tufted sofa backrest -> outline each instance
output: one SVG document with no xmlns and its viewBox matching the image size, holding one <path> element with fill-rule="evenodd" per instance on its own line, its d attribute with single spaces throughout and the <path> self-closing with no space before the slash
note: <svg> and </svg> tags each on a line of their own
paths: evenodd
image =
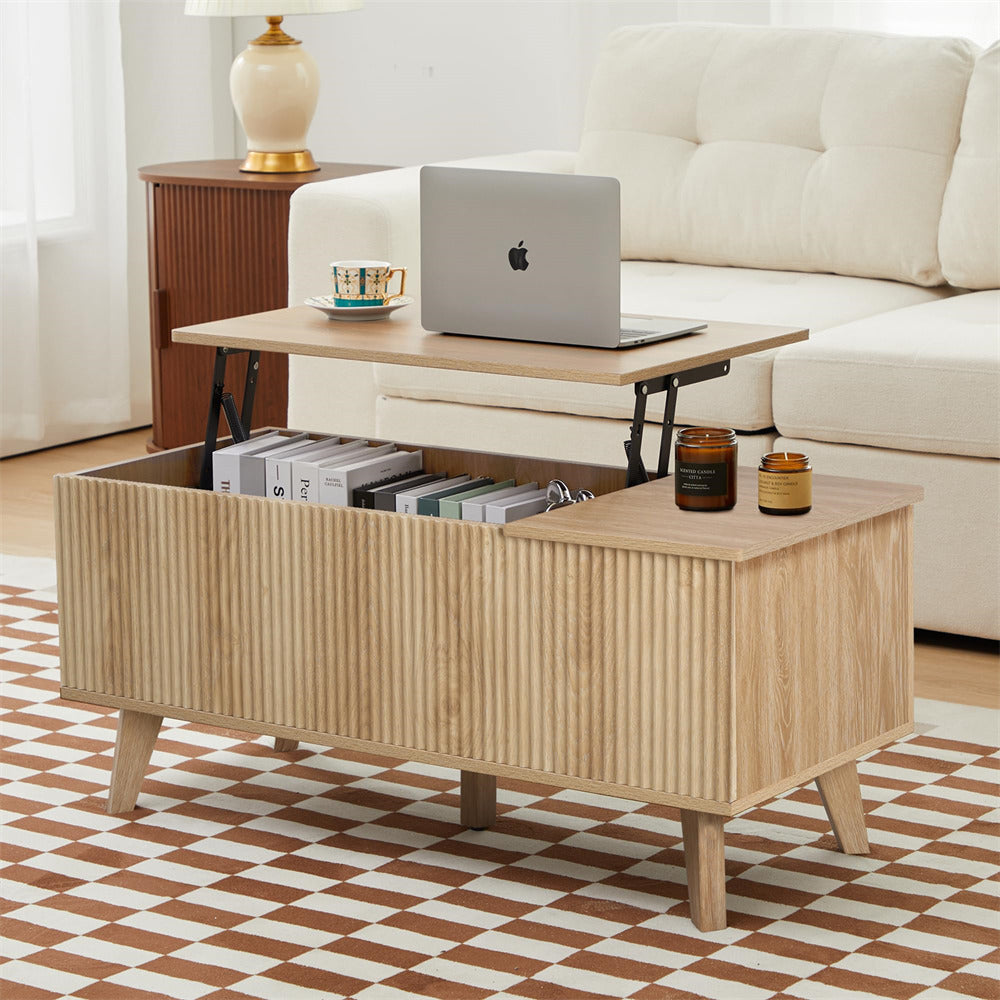
<svg viewBox="0 0 1000 1000">
<path fill-rule="evenodd" d="M 950 284 L 969 289 L 987 289 L 1000 287 L 1000 42 L 996 42 L 977 61 L 969 86 L 961 127 L 961 139 L 945 194 L 940 228 L 939 249 L 944 276 Z"/>
<path fill-rule="evenodd" d="M 717 25 L 670 24 L 629 27 L 614 32 L 605 44 L 592 82 L 576 172 L 618 176 L 622 187 L 622 257 L 804 271 L 823 271 L 933 285 L 944 282 L 937 246 L 942 202 L 958 141 L 964 99 L 978 48 L 962 39 L 905 37 L 854 32 Z"/>
</svg>

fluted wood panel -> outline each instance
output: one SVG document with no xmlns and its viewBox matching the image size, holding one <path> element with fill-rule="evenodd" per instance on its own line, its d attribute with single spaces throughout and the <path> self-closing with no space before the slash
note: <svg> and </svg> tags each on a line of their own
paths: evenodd
<svg viewBox="0 0 1000 1000">
<path fill-rule="evenodd" d="M 494 760 L 558 774 L 571 774 L 599 781 L 719 801 L 729 799 L 731 767 L 728 738 L 732 663 L 730 653 L 731 564 L 718 561 L 503 537 L 503 585 L 494 589 L 491 622 L 508 623 L 495 631 L 485 670 L 485 733 L 495 733 Z"/>
<path fill-rule="evenodd" d="M 170 331 L 175 327 L 282 307 L 287 297 L 287 234 L 290 191 L 161 183 L 150 186 L 149 214 L 151 259 L 154 443 L 161 448 L 171 448 L 203 438 L 210 391 L 214 348 L 170 343 Z M 287 356 L 267 355 L 263 360 L 255 403 L 253 426 L 284 425 L 287 408 Z M 227 367 L 227 385 L 240 405 L 246 370 L 246 355 L 232 356 Z"/>
<path fill-rule="evenodd" d="M 720 802 L 729 799 L 730 564 L 698 559 L 505 538 L 499 526 L 272 501 L 88 477 L 59 477 L 58 486 L 64 687 L 430 752 Z"/>
<path fill-rule="evenodd" d="M 191 447 L 76 475 L 56 477 L 56 516 L 64 696 L 133 710 L 404 756 L 497 775 L 528 778 L 731 815 L 788 788 L 834 769 L 912 729 L 912 507 L 888 511 L 877 496 L 855 523 L 745 560 L 588 544 L 509 533 L 501 526 L 218 494 L 192 489 L 201 448 Z M 436 449 L 425 453 L 432 465 L 486 461 L 480 454 Z M 607 470 L 579 468 L 598 485 L 607 485 Z M 516 458 L 496 456 L 505 469 Z"/>
</svg>

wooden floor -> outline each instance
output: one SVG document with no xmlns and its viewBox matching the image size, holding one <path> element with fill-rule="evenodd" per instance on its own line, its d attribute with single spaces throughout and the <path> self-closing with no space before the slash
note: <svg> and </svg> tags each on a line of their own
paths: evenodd
<svg viewBox="0 0 1000 1000">
<path fill-rule="evenodd" d="M 145 455 L 150 431 L 146 428 L 7 459 L 0 462 L 0 552 L 13 555 L 55 557 L 52 494 L 52 476 Z M 916 693 L 918 697 L 1000 709 L 1000 663 L 996 642 L 918 631 L 916 646 Z"/>
</svg>

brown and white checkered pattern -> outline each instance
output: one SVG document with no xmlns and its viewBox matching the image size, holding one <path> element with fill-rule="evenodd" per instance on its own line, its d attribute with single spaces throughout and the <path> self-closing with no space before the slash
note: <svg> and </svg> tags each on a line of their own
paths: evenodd
<svg viewBox="0 0 1000 1000">
<path fill-rule="evenodd" d="M 457 773 L 442 768 L 307 746 L 284 756 L 237 732 L 165 721 L 135 813 L 112 818 L 104 813 L 115 731 L 115 713 L 58 699 L 58 619 L 49 595 L 3 586 L 0 590 L 3 935 L 0 993 L 7 1000 L 71 997 L 102 1000 L 259 998 L 263 1000 L 393 1000 L 414 996 L 461 1000 L 488 998 L 714 998 L 720 1000 L 996 997 L 1000 955 L 997 779 L 1000 757 L 996 748 L 918 736 L 870 756 L 860 767 L 873 853 L 858 858 L 838 853 L 814 786 L 798 788 L 726 824 L 728 930 L 702 934 L 690 924 L 678 816 L 672 809 L 522 782 L 500 782 L 498 824 L 486 832 L 459 827 Z"/>
</svg>

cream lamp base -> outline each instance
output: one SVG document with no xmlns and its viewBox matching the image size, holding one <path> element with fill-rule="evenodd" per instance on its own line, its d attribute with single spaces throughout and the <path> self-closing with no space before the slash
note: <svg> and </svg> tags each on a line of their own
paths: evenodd
<svg viewBox="0 0 1000 1000">
<path fill-rule="evenodd" d="M 319 74 L 315 61 L 296 40 L 281 44 L 260 44 L 255 39 L 234 61 L 230 74 L 230 90 L 234 106 L 247 137 L 248 156 L 240 169 L 245 172 L 305 172 L 319 169 L 306 145 L 306 137 L 318 100 Z"/>
</svg>

